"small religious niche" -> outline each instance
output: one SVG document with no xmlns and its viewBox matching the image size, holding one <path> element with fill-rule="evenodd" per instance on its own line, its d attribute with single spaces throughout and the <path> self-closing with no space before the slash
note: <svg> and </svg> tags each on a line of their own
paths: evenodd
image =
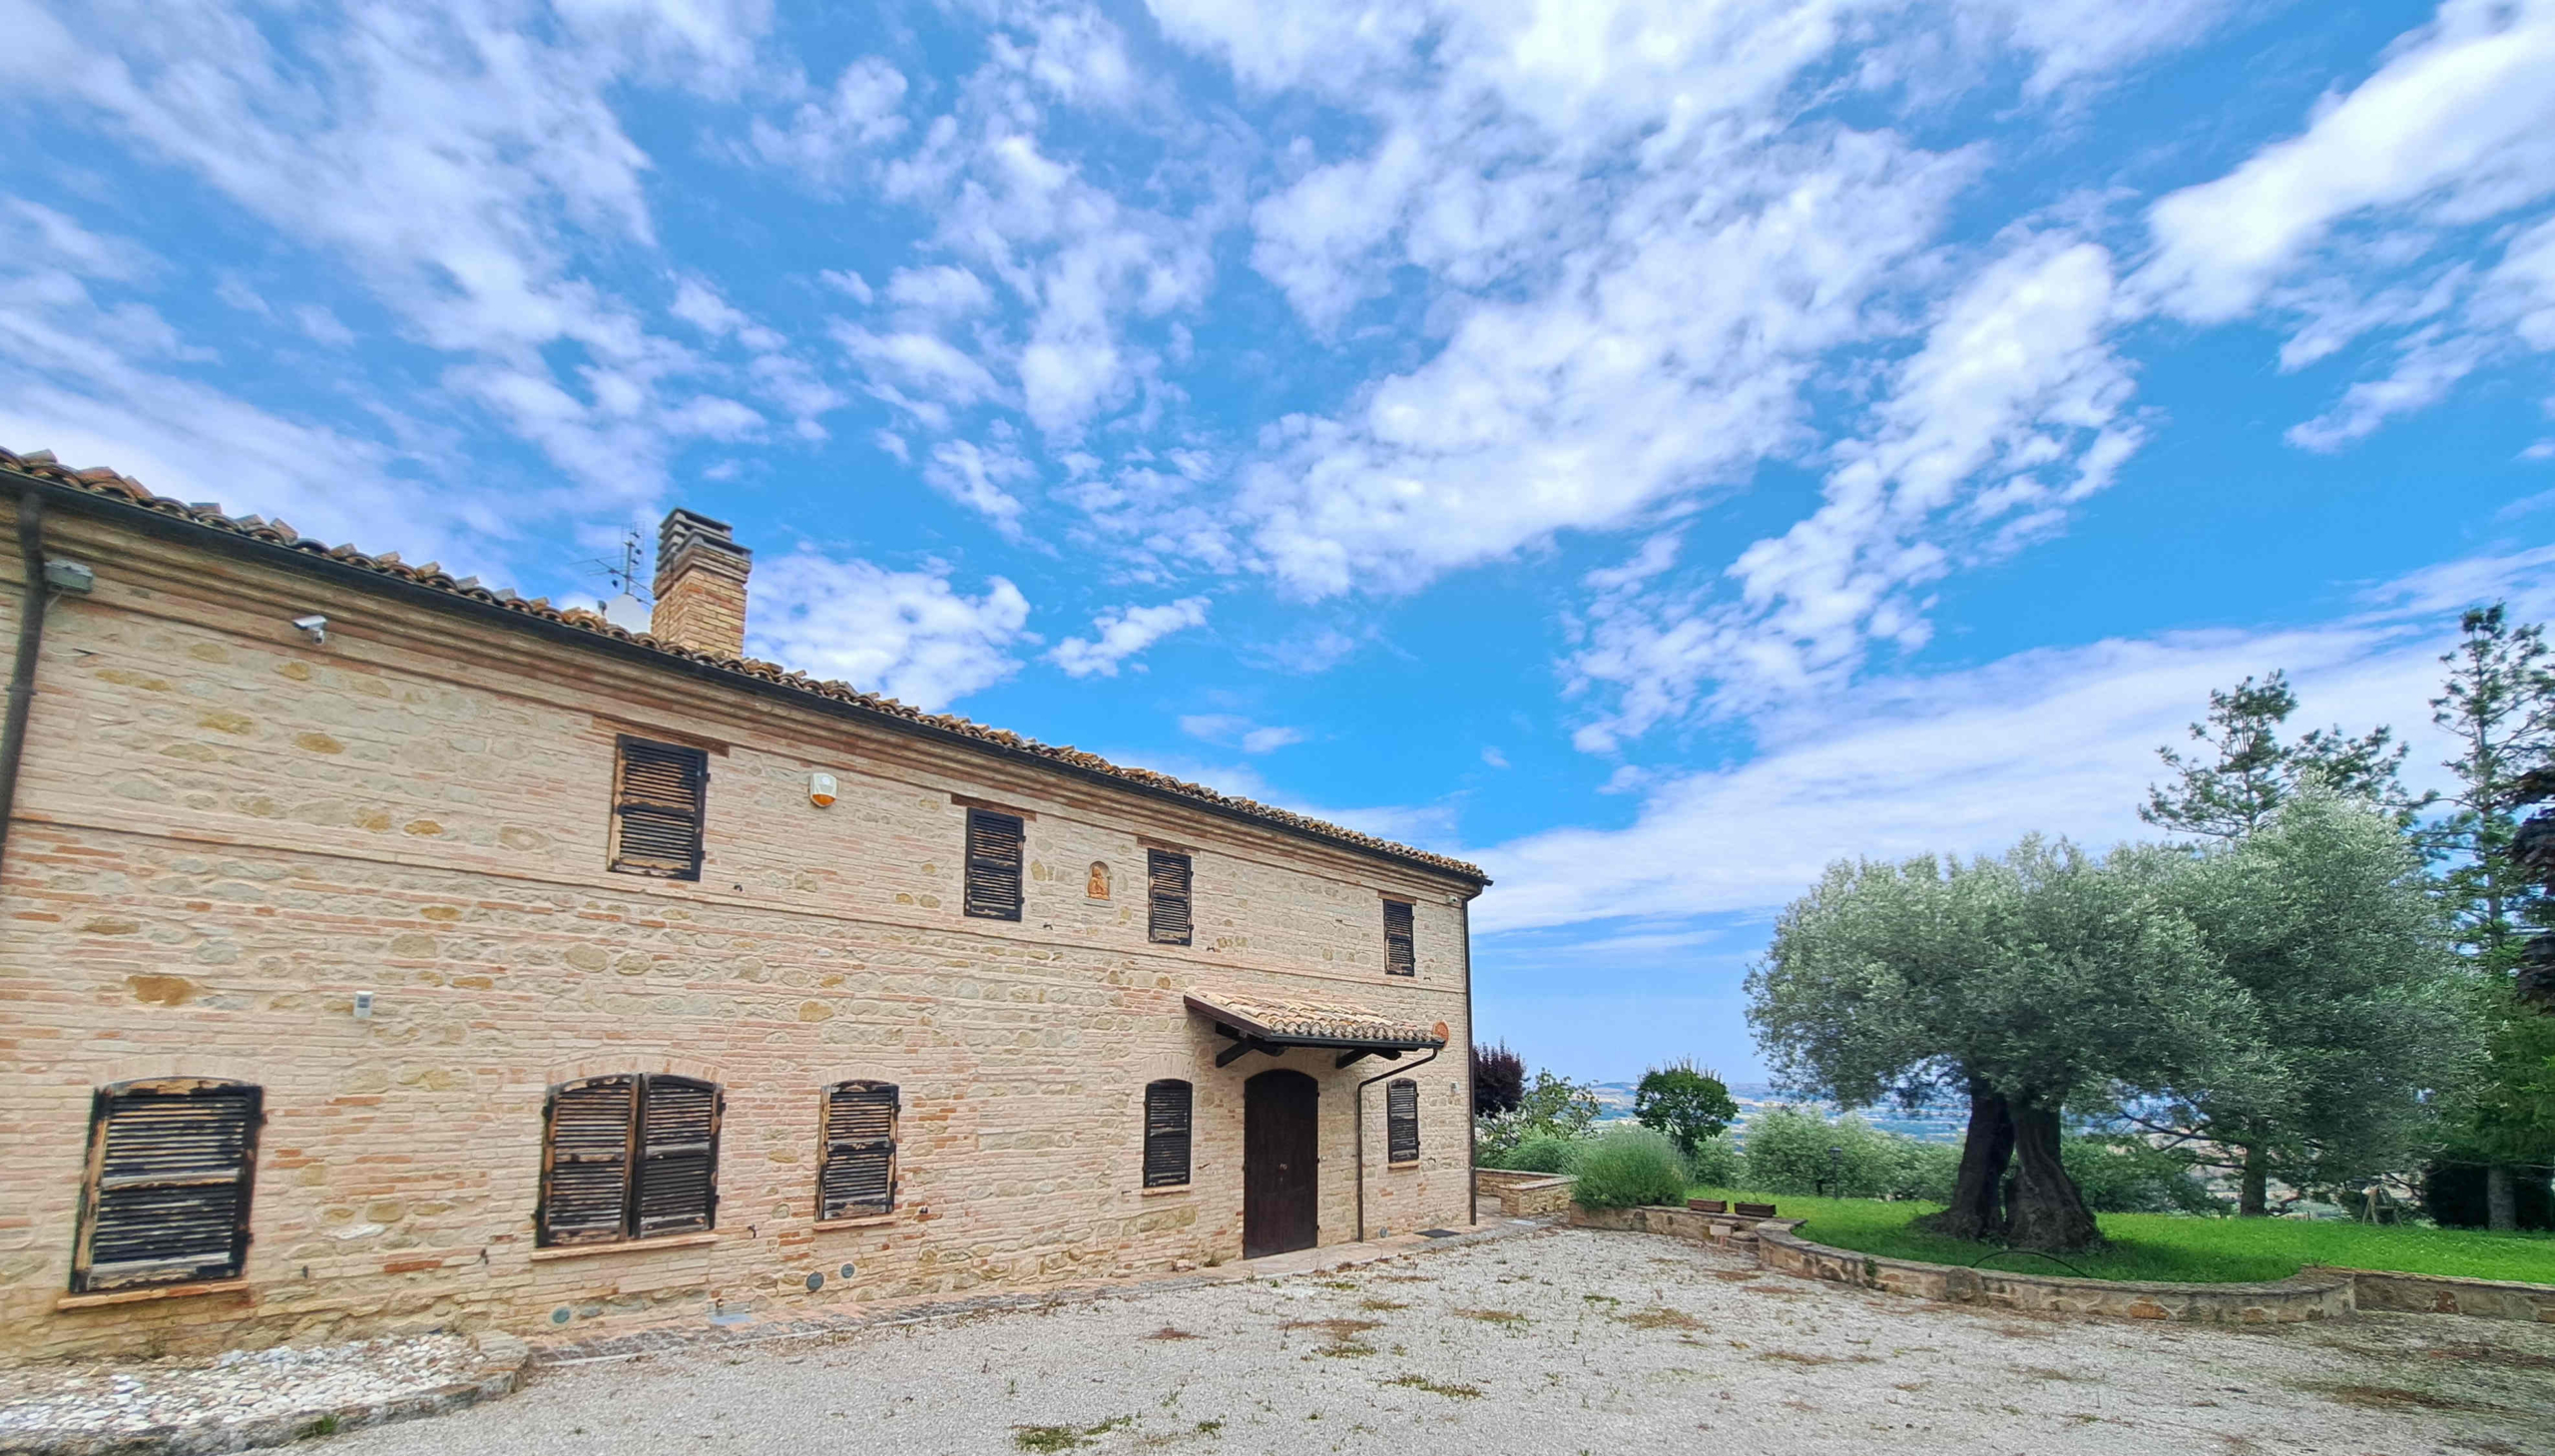
<svg viewBox="0 0 2555 1456">
<path fill-rule="evenodd" d="M 1089 867 L 1086 892 L 1089 899 L 1108 901 L 1111 897 L 1111 882 L 1109 866 L 1103 861 L 1094 860 Z"/>
</svg>

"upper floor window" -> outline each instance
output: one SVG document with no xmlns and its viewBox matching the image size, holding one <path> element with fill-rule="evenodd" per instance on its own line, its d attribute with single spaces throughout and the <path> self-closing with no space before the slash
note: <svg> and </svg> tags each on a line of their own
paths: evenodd
<svg viewBox="0 0 2555 1456">
<path fill-rule="evenodd" d="M 967 812 L 964 895 L 964 915 L 1019 921 L 1022 917 L 1022 870 L 1025 835 L 1021 816 L 971 807 Z"/>
<path fill-rule="evenodd" d="M 261 1088 L 240 1083 L 194 1079 L 127 1082 L 95 1092 L 86 1181 L 71 1279 L 74 1293 L 237 1277 L 245 1268 L 256 1139 L 261 1120 Z"/>
<path fill-rule="evenodd" d="M 625 735 L 618 739 L 609 868 L 619 871 L 696 881 L 701 877 L 707 769 L 707 752 L 695 747 L 662 743 Z"/>
<path fill-rule="evenodd" d="M 895 1085 L 871 1081 L 847 1081 L 828 1088 L 823 1117 L 818 1219 L 832 1219 L 892 1213 L 896 1186 L 896 1129 L 900 1092 Z"/>
<path fill-rule="evenodd" d="M 579 1080 L 552 1088 L 549 1100 L 537 1241 L 543 1245 L 592 1243 L 709 1230 L 715 1223 L 717 1155 L 723 1098 L 716 1084 L 675 1076 L 617 1075 Z"/>
<path fill-rule="evenodd" d="M 1191 905 L 1192 861 L 1189 855 L 1159 850 L 1148 850 L 1149 890 L 1149 939 L 1156 944 L 1191 945 L 1193 930 Z"/>
<path fill-rule="evenodd" d="M 1143 1170 L 1144 1188 L 1183 1187 L 1191 1182 L 1191 1151 L 1192 1085 L 1176 1078 L 1149 1082 L 1145 1092 L 1144 1150 Z"/>
<path fill-rule="evenodd" d="M 1390 975 L 1415 976 L 1414 924 L 1412 902 L 1387 899 L 1382 904 L 1385 948 L 1385 972 Z"/>
<path fill-rule="evenodd" d="M 1418 1112 L 1419 1096 L 1417 1083 L 1411 1078 L 1398 1078 L 1387 1083 L 1386 1107 L 1388 1162 L 1395 1164 L 1416 1162 L 1420 1156 Z"/>
</svg>

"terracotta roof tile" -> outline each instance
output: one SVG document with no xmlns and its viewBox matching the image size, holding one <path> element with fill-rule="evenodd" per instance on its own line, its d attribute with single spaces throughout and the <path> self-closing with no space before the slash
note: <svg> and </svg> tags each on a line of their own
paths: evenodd
<svg viewBox="0 0 2555 1456">
<path fill-rule="evenodd" d="M 1384 1016 L 1351 1003 L 1240 998 L 1223 994 L 1204 996 L 1192 993 L 1185 998 L 1191 1010 L 1254 1035 L 1278 1042 L 1301 1038 L 1327 1042 L 1366 1042 L 1403 1047 L 1443 1045 L 1450 1035 L 1443 1023 L 1430 1025 Z"/>
<path fill-rule="evenodd" d="M 378 573 L 383 576 L 642 647 L 668 657 L 745 675 L 781 689 L 855 707 L 878 716 L 1135 784 L 1160 793 L 1255 819 L 1298 834 L 1434 869 L 1487 885 L 1488 878 L 1477 866 L 1142 768 L 1117 764 L 1069 745 L 1050 745 L 955 716 L 933 714 L 829 680 L 818 680 L 771 663 L 700 653 L 615 627 L 594 610 L 555 607 L 546 599 L 522 597 L 445 574 L 435 562 L 410 567 L 394 552 L 367 554 L 350 545 L 331 546 L 293 531 L 285 522 L 226 516 L 214 505 L 186 503 L 152 494 L 142 484 L 103 467 L 75 471 L 60 464 L 48 450 L 21 455 L 0 448 L 0 470 L 134 506 L 212 531 L 232 534 Z"/>
</svg>

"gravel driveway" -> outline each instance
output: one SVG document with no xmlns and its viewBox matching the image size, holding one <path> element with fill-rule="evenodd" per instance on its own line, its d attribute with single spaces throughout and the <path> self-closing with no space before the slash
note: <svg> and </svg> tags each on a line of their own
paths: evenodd
<svg viewBox="0 0 2555 1456">
<path fill-rule="evenodd" d="M 1097 1302 L 546 1369 L 517 1397 L 447 1416 L 321 1442 L 325 1456 L 527 1456 L 537 1453 L 770 1453 L 775 1456 L 1036 1451 L 1542 1453 L 2047 1452 L 2555 1453 L 2555 1328 L 2451 1317 L 2372 1315 L 2330 1325 L 2253 1330 L 2022 1318 L 1796 1281 L 1664 1236 L 1556 1230 L 1409 1255 L 1336 1273 L 1161 1291 Z"/>
</svg>

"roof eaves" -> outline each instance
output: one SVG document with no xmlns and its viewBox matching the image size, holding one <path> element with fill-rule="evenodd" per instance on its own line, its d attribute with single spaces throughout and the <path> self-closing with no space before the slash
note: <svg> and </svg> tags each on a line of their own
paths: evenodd
<svg viewBox="0 0 2555 1456">
<path fill-rule="evenodd" d="M 374 554 L 301 536 L 285 522 L 230 517 L 210 504 L 190 504 L 155 495 L 136 482 L 104 468 L 72 471 L 45 450 L 23 455 L 0 448 L 0 474 L 125 513 L 210 533 L 215 538 L 265 549 L 257 554 L 360 584 L 369 579 L 421 604 L 468 603 L 566 641 L 619 650 L 714 681 L 786 695 L 893 728 L 1020 760 L 1308 838 L 1450 875 L 1485 888 L 1492 882 L 1477 866 L 1150 770 L 1121 765 L 1069 745 L 1053 745 L 951 715 L 940 715 L 766 662 L 698 653 L 614 626 L 598 613 L 486 587 L 473 578 L 454 578 L 432 562 L 412 567 L 393 553 Z"/>
</svg>

